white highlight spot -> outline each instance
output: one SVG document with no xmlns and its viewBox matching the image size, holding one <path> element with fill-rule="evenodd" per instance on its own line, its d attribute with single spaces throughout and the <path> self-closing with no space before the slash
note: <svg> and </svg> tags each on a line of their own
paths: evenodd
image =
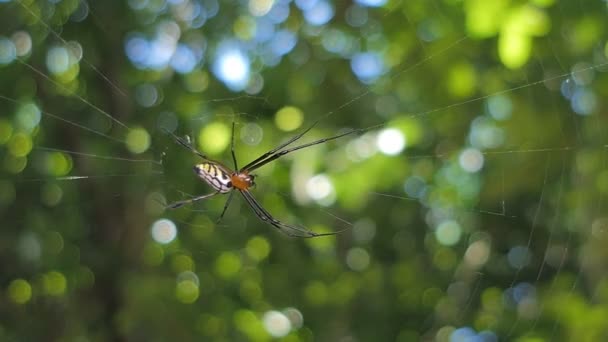
<svg viewBox="0 0 608 342">
<path fill-rule="evenodd" d="M 235 44 L 229 43 L 220 44 L 213 67 L 213 70 L 217 77 L 221 80 L 233 91 L 240 91 L 246 87 L 250 76 L 250 70 L 249 59 Z"/>
<path fill-rule="evenodd" d="M 284 337 L 290 332 L 292 327 L 291 322 L 287 316 L 281 312 L 272 310 L 265 313 L 262 320 L 265 328 L 270 335 L 276 338 Z"/>
<path fill-rule="evenodd" d="M 330 179 L 324 174 L 319 174 L 309 179 L 306 184 L 306 191 L 309 197 L 318 202 L 319 204 L 327 206 L 332 204 L 335 200 L 335 191 Z"/>
<path fill-rule="evenodd" d="M 258 17 L 266 15 L 272 8 L 274 4 L 274 0 L 250 0 L 249 3 L 249 11 L 253 16 L 257 16 Z"/>
<path fill-rule="evenodd" d="M 237 53 L 231 53 L 223 56 L 223 57 L 220 61 L 220 71 L 227 81 L 239 82 L 243 80 L 247 71 L 247 66 L 244 59 L 241 54 Z"/>
<path fill-rule="evenodd" d="M 171 220 L 165 219 L 160 219 L 153 223 L 151 230 L 151 234 L 153 239 L 157 242 L 163 244 L 167 244 L 171 242 L 176 238 L 177 234 L 177 229 L 175 224 Z"/>
<path fill-rule="evenodd" d="M 71 64 L 70 57 L 69 53 L 67 49 L 63 47 L 53 47 L 47 52 L 46 61 L 47 67 L 50 72 L 54 74 L 61 74 L 67 71 Z"/>
<path fill-rule="evenodd" d="M 483 167 L 484 161 L 484 157 L 482 153 L 478 149 L 472 148 L 468 148 L 461 153 L 459 157 L 459 163 L 463 170 L 472 173 L 479 171 Z"/>
<path fill-rule="evenodd" d="M 381 131 L 377 137 L 376 144 L 379 150 L 383 153 L 387 155 L 396 155 L 403 151 L 405 147 L 406 143 L 406 138 L 400 130 L 393 128 L 389 128 Z"/>
</svg>

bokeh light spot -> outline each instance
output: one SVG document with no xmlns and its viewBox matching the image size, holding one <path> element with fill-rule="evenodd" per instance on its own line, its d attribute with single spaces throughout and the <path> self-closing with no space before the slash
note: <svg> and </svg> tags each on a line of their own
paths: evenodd
<svg viewBox="0 0 608 342">
<path fill-rule="evenodd" d="M 254 38 L 258 27 L 256 21 L 253 17 L 249 16 L 239 16 L 235 21 L 233 25 L 233 30 L 236 37 L 243 41 L 248 41 Z"/>
<path fill-rule="evenodd" d="M 65 277 L 62 273 L 56 271 L 52 271 L 47 273 L 43 277 L 43 287 L 46 294 L 53 296 L 59 296 L 64 294 L 66 290 L 67 286 L 67 281 Z"/>
<path fill-rule="evenodd" d="M 304 17 L 307 22 L 312 25 L 316 26 L 320 26 L 325 24 L 329 22 L 333 18 L 334 14 L 334 10 L 330 3 L 324 0 L 320 0 L 316 1 L 311 1 L 312 5 L 304 10 Z"/>
<path fill-rule="evenodd" d="M 404 185 L 404 189 L 407 195 L 413 198 L 422 198 L 427 191 L 428 187 L 424 179 L 420 177 L 416 176 L 410 176 L 406 181 Z"/>
<path fill-rule="evenodd" d="M 183 280 L 177 282 L 176 289 L 176 297 L 179 302 L 186 304 L 192 304 L 198 299 L 199 295 L 199 288 L 195 282 L 191 280 Z"/>
<path fill-rule="evenodd" d="M 469 137 L 469 141 L 472 146 L 479 149 L 496 148 L 504 144 L 505 139 L 505 134 L 502 128 L 498 127 L 492 119 L 485 116 L 480 116 L 471 122 L 471 128 Z"/>
<path fill-rule="evenodd" d="M 511 69 L 516 69 L 524 65 L 528 60 L 530 56 L 532 48 L 532 38 L 526 35 L 519 33 L 510 32 L 499 35 L 499 55 L 501 60 L 504 65 Z"/>
<path fill-rule="evenodd" d="M 29 160 L 25 157 L 15 157 L 14 155 L 10 154 L 6 154 L 4 159 L 3 162 L 5 170 L 6 170 L 11 173 L 16 174 L 17 174 L 23 171 L 27 165 L 28 161 Z"/>
<path fill-rule="evenodd" d="M 292 51 L 296 44 L 298 39 L 297 35 L 292 32 L 288 30 L 280 30 L 275 34 L 270 43 L 270 48 L 275 56 L 282 56 Z"/>
<path fill-rule="evenodd" d="M 262 127 L 256 123 L 247 123 L 241 128 L 240 133 L 241 139 L 246 145 L 254 146 L 260 143 L 263 137 L 264 132 Z"/>
<path fill-rule="evenodd" d="M 477 78 L 476 71 L 473 65 L 468 63 L 457 63 L 449 69 L 448 74 L 447 87 L 450 94 L 455 97 L 464 98 L 471 96 L 475 91 L 477 84 Z"/>
<path fill-rule="evenodd" d="M 576 64 L 571 68 L 571 76 L 576 85 L 582 86 L 586 86 L 592 83 L 596 76 L 595 67 L 589 63 L 585 62 L 580 62 Z"/>
<path fill-rule="evenodd" d="M 241 261 L 239 257 L 235 254 L 230 252 L 224 252 L 216 259 L 215 268 L 216 273 L 223 278 L 227 279 L 233 277 L 238 274 L 241 268 Z"/>
<path fill-rule="evenodd" d="M 275 0 L 249 0 L 248 9 L 249 7 L 249 12 L 254 16 L 263 16 L 267 14 L 271 9 L 273 7 L 274 1 Z"/>
<path fill-rule="evenodd" d="M 363 271 L 369 266 L 370 262 L 370 256 L 368 252 L 362 248 L 356 247 L 351 249 L 347 252 L 346 259 L 346 263 L 352 270 L 357 271 Z"/>
<path fill-rule="evenodd" d="M 482 153 L 478 149 L 472 148 L 468 148 L 461 153 L 459 157 L 459 163 L 462 168 L 466 171 L 472 173 L 479 171 L 483 167 L 484 161 L 484 157 Z"/>
<path fill-rule="evenodd" d="M 230 138 L 231 132 L 229 128 L 224 124 L 219 122 L 215 122 L 207 125 L 203 127 L 199 133 L 198 145 L 201 150 L 207 153 L 212 154 L 217 154 L 225 150 L 228 146 L 230 142 Z"/>
<path fill-rule="evenodd" d="M 361 219 L 354 223 L 353 228 L 353 237 L 355 241 L 362 243 L 368 242 L 372 240 L 376 234 L 376 226 L 375 221 L 368 218 L 363 218 L 365 219 Z"/>
<path fill-rule="evenodd" d="M 304 318 L 302 314 L 298 309 L 294 308 L 286 308 L 283 312 L 288 318 L 290 321 L 293 329 L 298 329 L 302 327 L 304 322 Z"/>
<path fill-rule="evenodd" d="M 471 33 L 473 37 L 482 38 L 491 37 L 497 33 L 503 20 L 505 13 L 508 13 L 508 8 L 510 1 L 504 0 L 495 1 L 477 0 L 470 0 L 465 3 L 467 16 L 466 21 L 467 31 Z"/>
<path fill-rule="evenodd" d="M 306 184 L 306 189 L 308 196 L 314 200 L 318 203 L 322 205 L 328 206 L 335 202 L 336 196 L 334 186 L 329 177 L 323 174 L 319 174 L 309 179 Z"/>
<path fill-rule="evenodd" d="M 194 283 L 197 287 L 200 287 L 200 280 L 199 278 L 194 272 L 190 271 L 184 271 L 180 273 L 179 273 L 177 277 L 177 282 L 187 281 L 185 280 L 190 281 Z"/>
<path fill-rule="evenodd" d="M 370 83 L 377 79 L 384 71 L 384 63 L 380 55 L 376 53 L 372 52 L 367 52 L 365 53 L 359 53 L 353 56 L 351 60 L 351 68 L 354 73 L 362 82 L 366 83 Z"/>
<path fill-rule="evenodd" d="M 17 49 L 14 42 L 4 37 L 0 37 L 0 65 L 4 65 L 9 64 L 13 62 L 17 56 Z"/>
<path fill-rule="evenodd" d="M 33 145 L 31 138 L 27 135 L 23 133 L 17 133 L 13 135 L 8 144 L 9 151 L 13 156 L 18 157 L 25 157 L 32 151 Z"/>
<path fill-rule="evenodd" d="M 179 273 L 180 272 L 193 271 L 195 266 L 194 260 L 189 256 L 188 255 L 180 254 L 176 254 L 178 255 L 174 255 L 171 261 L 171 264 L 174 271 Z"/>
<path fill-rule="evenodd" d="M 170 60 L 170 64 L 173 69 L 177 72 L 181 74 L 187 74 L 191 72 L 196 66 L 199 62 L 201 58 L 197 58 L 197 52 L 193 50 L 190 46 L 183 44 L 178 44 L 175 50 L 173 55 Z"/>
<path fill-rule="evenodd" d="M 292 327 L 291 322 L 286 315 L 278 311 L 273 310 L 266 312 L 263 316 L 262 321 L 267 332 L 272 336 L 276 338 L 280 338 L 286 336 L 290 332 Z"/>
<path fill-rule="evenodd" d="M 528 265 L 530 261 L 531 257 L 530 252 L 528 248 L 524 246 L 515 246 L 508 251 L 507 258 L 509 263 L 513 268 L 518 269 L 522 268 Z"/>
<path fill-rule="evenodd" d="M 464 260 L 470 265 L 474 268 L 479 268 L 483 266 L 489 259 L 490 253 L 490 247 L 488 243 L 484 240 L 479 240 L 470 244 L 465 253 Z"/>
<path fill-rule="evenodd" d="M 488 98 L 487 103 L 488 110 L 491 116 L 496 120 L 501 120 L 499 121 L 505 120 L 511 117 L 512 109 L 513 105 L 511 100 L 508 96 L 504 95 L 495 95 Z"/>
<path fill-rule="evenodd" d="M 32 295 L 32 288 L 30 284 L 26 280 L 22 279 L 15 279 L 9 284 L 8 289 L 8 297 L 14 302 L 18 304 L 25 304 L 31 299 Z"/>
<path fill-rule="evenodd" d="M 126 141 L 127 147 L 129 151 L 135 154 L 140 154 L 146 151 L 150 147 L 151 139 L 149 133 L 143 128 L 134 128 L 129 131 L 127 135 Z"/>
<path fill-rule="evenodd" d="M 386 4 L 387 0 L 355 0 L 355 4 L 356 3 L 363 6 L 372 7 L 380 7 Z"/>
<path fill-rule="evenodd" d="M 304 116 L 303 112 L 299 108 L 291 106 L 286 106 L 277 111 L 275 118 L 275 122 L 278 128 L 284 131 L 292 131 L 298 129 L 302 125 Z"/>
<path fill-rule="evenodd" d="M 58 75 L 67 72 L 72 63 L 71 57 L 68 49 L 62 46 L 60 47 L 53 47 L 48 50 L 46 58 L 46 62 L 47 68 L 50 73 Z"/>
<path fill-rule="evenodd" d="M 354 5 L 348 8 L 346 12 L 346 20 L 350 26 L 355 27 L 361 27 L 365 25 L 368 21 L 369 17 L 368 11 L 365 7 Z"/>
<path fill-rule="evenodd" d="M 248 337 L 248 340 L 253 341 L 267 340 L 268 334 L 265 329 L 263 324 L 253 311 L 247 310 L 242 309 L 235 312 L 233 318 L 235 326 Z"/>
<path fill-rule="evenodd" d="M 461 236 L 462 230 L 459 224 L 456 221 L 448 220 L 443 222 L 436 228 L 435 234 L 437 241 L 443 245 L 450 246 L 455 245 L 459 241 Z"/>
<path fill-rule="evenodd" d="M 474 329 L 473 329 L 469 327 L 464 327 L 453 330 L 448 341 L 453 342 L 478 341 L 478 339 L 476 339 L 477 335 Z"/>
<path fill-rule="evenodd" d="M 269 255 L 271 248 L 270 244 L 266 238 L 259 236 L 255 236 L 248 241 L 246 247 L 246 252 L 249 257 L 257 261 L 260 261 L 264 259 Z"/>
<path fill-rule="evenodd" d="M 69 173 L 73 167 L 73 163 L 72 159 L 69 155 L 59 152 L 50 152 L 45 155 L 43 167 L 46 174 L 58 177 L 63 176 Z"/>
<path fill-rule="evenodd" d="M 160 95 L 158 89 L 155 85 L 148 83 L 144 83 L 137 86 L 135 90 L 135 101 L 143 107 L 148 108 L 153 106 L 159 102 Z"/>
<path fill-rule="evenodd" d="M 167 244 L 171 242 L 176 238 L 177 234 L 177 229 L 175 223 L 168 219 L 159 219 L 152 224 L 151 231 L 152 238 L 157 242 L 163 244 Z"/>
<path fill-rule="evenodd" d="M 30 231 L 28 231 L 21 235 L 18 241 L 17 245 L 17 249 L 20 257 L 25 260 L 29 261 L 34 262 L 39 260 L 42 252 L 42 248 L 40 239 L 38 235 Z"/>
<path fill-rule="evenodd" d="M 35 104 L 31 103 L 27 103 L 20 106 L 16 114 L 16 122 L 18 126 L 26 132 L 31 133 L 35 127 L 37 127 L 41 119 L 41 112 L 39 108 Z"/>
<path fill-rule="evenodd" d="M 573 93 L 571 100 L 571 107 L 577 114 L 582 115 L 589 115 L 594 113 L 597 107 L 598 103 L 597 97 L 594 92 L 588 89 L 583 88 L 579 88 Z"/>
<path fill-rule="evenodd" d="M 234 91 L 239 91 L 244 89 L 249 81 L 250 73 L 250 62 L 248 58 L 235 43 L 228 42 L 220 44 L 215 57 L 212 68 L 215 75 L 229 88 Z"/>
<path fill-rule="evenodd" d="M 8 142 L 10 139 L 13 133 L 13 128 L 12 124 L 8 120 L 1 118 L 0 119 L 0 144 L 4 144 Z"/>
<path fill-rule="evenodd" d="M 406 138 L 403 133 L 399 130 L 395 128 L 389 128 L 381 131 L 378 135 L 376 142 L 376 144 L 380 152 L 387 155 L 396 155 L 402 152 L 406 145 Z"/>
</svg>

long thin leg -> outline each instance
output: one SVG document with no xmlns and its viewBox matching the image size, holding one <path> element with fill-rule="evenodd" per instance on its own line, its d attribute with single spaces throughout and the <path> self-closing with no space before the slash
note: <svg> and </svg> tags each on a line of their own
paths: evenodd
<svg viewBox="0 0 608 342">
<path fill-rule="evenodd" d="M 232 125 L 231 144 L 231 152 L 234 164 L 234 170 L 238 170 L 237 162 L 235 154 L 235 148 L 234 150 L 235 145 L 234 143 L 235 127 L 235 123 L 233 120 Z"/>
<path fill-rule="evenodd" d="M 174 140 L 180 145 L 186 149 L 202 158 L 202 159 L 207 160 L 212 160 L 197 150 L 190 144 L 174 134 L 165 129 L 163 129 L 167 134 L 171 135 Z"/>
<path fill-rule="evenodd" d="M 312 124 L 306 129 L 300 133 L 290 139 L 284 143 L 269 151 L 260 156 L 243 167 L 243 170 L 249 169 L 252 165 L 256 164 L 262 160 L 275 153 L 285 147 L 298 140 L 318 124 L 321 119 L 319 119 Z"/>
<path fill-rule="evenodd" d="M 342 137 L 362 131 L 363 130 L 353 130 L 334 136 L 317 140 L 312 142 L 301 145 L 281 151 L 276 152 L 273 154 L 269 155 L 264 159 L 258 160 L 261 158 L 255 159 L 259 162 L 249 164 L 239 171 L 240 172 L 246 171 L 250 172 L 260 167 L 289 153 L 308 147 L 323 143 L 329 141 L 337 139 Z"/>
<path fill-rule="evenodd" d="M 216 223 L 219 223 L 223 218 L 231 202 L 233 197 L 234 191 L 231 191 L 227 200 L 224 206 L 223 210 L 221 214 L 217 220 Z"/>
<path fill-rule="evenodd" d="M 260 205 L 250 192 L 246 190 L 239 190 L 244 198 L 253 210 L 257 217 L 263 221 L 268 223 L 280 230 L 283 233 L 291 237 L 307 238 L 311 238 L 323 236 L 336 235 L 336 232 L 328 233 L 315 233 L 306 229 L 305 228 L 286 224 L 276 219 Z"/>
<path fill-rule="evenodd" d="M 186 200 L 175 202 L 166 206 L 166 208 L 171 209 L 175 209 L 191 203 L 209 198 L 214 196 L 221 193 L 219 192 L 214 192 L 212 193 L 199 196 Z"/>
</svg>

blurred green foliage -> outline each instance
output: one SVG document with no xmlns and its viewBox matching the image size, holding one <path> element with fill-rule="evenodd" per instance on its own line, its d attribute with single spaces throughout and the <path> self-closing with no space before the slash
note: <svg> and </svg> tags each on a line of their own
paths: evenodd
<svg viewBox="0 0 608 342">
<path fill-rule="evenodd" d="M 77 0 L 0 0 L 0 214 L 0 340 L 13 341 L 159 341 L 182 340 L 386 341 L 605 340 L 608 336 L 607 232 L 608 154 L 606 103 L 608 97 L 606 3 L 602 1 L 503 0 L 363 1 L 352 3 L 316 1 L 115 0 L 88 3 Z M 341 231 L 338 235 L 311 239 L 290 239 L 256 217 L 245 201 L 235 197 L 222 223 L 215 222 L 225 203 L 221 197 L 175 210 L 164 210 L 163 204 L 211 191 L 191 170 L 198 158 L 176 144 L 166 131 L 192 138 L 195 147 L 230 166 L 231 125 L 234 121 L 237 159 L 241 166 L 317 121 L 302 143 L 356 129 L 359 133 L 292 154 L 256 170 L 255 198 L 279 219 L 319 232 Z M 238 46 L 249 70 L 246 84 L 228 85 L 216 67 L 225 44 Z M 232 59 L 226 70 L 236 74 L 242 65 Z"/>
</svg>

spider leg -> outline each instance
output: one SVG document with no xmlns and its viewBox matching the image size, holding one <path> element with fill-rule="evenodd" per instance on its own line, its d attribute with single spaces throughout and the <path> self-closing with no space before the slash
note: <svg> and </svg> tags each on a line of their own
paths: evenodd
<svg viewBox="0 0 608 342">
<path fill-rule="evenodd" d="M 283 148 L 298 140 L 318 124 L 321 119 L 317 120 L 306 129 L 275 148 L 263 154 L 242 168 L 244 170 L 248 169 L 253 165 L 254 165 L 272 155 Z"/>
<path fill-rule="evenodd" d="M 298 150 L 308 147 L 316 145 L 329 141 L 337 139 L 342 137 L 362 131 L 363 130 L 355 129 L 356 130 L 351 130 L 341 134 L 334 136 L 317 140 L 312 142 L 293 147 L 285 150 L 273 152 L 270 156 L 265 154 L 265 158 L 257 158 L 255 162 L 250 163 L 244 167 L 239 172 L 245 171 L 250 172 L 264 165 L 285 155 Z"/>
<path fill-rule="evenodd" d="M 234 137 L 235 127 L 235 123 L 233 120 L 232 124 L 231 143 L 231 151 L 232 157 L 234 164 L 234 170 L 238 170 L 237 162 L 235 154 L 234 145 Z"/>
<path fill-rule="evenodd" d="M 315 233 L 306 229 L 305 228 L 286 224 L 276 219 L 266 210 L 260 204 L 248 190 L 239 190 L 244 198 L 253 210 L 256 215 L 261 220 L 270 224 L 278 229 L 283 233 L 291 237 L 307 238 L 311 238 L 323 236 L 336 235 L 335 231 L 331 233 Z"/>
<path fill-rule="evenodd" d="M 226 214 L 227 209 L 231 202 L 233 197 L 234 191 L 231 191 L 227 200 L 224 206 L 223 210 L 221 214 L 217 220 L 216 223 L 218 223 L 223 219 L 225 212 Z"/>
<path fill-rule="evenodd" d="M 191 203 L 209 198 L 214 196 L 218 194 L 220 194 L 220 192 L 213 192 L 213 193 L 202 195 L 186 200 L 175 202 L 166 206 L 167 209 L 175 209 Z"/>
</svg>

